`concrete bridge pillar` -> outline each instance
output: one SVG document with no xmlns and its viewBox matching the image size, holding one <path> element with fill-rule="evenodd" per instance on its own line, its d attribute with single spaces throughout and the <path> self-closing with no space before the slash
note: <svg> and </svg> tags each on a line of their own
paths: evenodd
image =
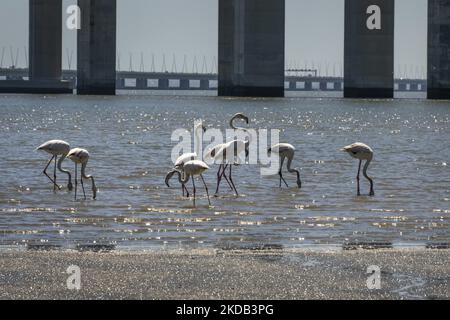
<svg viewBox="0 0 450 320">
<path fill-rule="evenodd" d="M 117 18 L 116 9 L 117 5 L 115 0 L 78 0 L 78 4 L 81 10 L 81 28 L 78 32 L 78 70 L 77 74 L 78 78 L 77 93 L 83 95 L 115 95 L 116 73 L 116 22 Z"/>
<path fill-rule="evenodd" d="M 402 82 L 398 84 L 398 91 L 404 92 L 407 91 L 407 84 L 403 82 Z"/>
<path fill-rule="evenodd" d="M 124 89 L 125 87 L 125 79 L 117 79 L 116 82 L 116 87 L 119 91 L 119 89 Z"/>
<path fill-rule="evenodd" d="M 344 58 L 345 62 L 344 73 L 344 97 L 353 98 L 392 98 L 394 91 L 394 81 L 393 77 L 394 59 L 394 16 L 395 0 L 345 0 L 345 31 Z"/>
<path fill-rule="evenodd" d="M 158 89 L 162 89 L 165 90 L 169 88 L 169 79 L 159 79 L 158 82 Z"/>
<path fill-rule="evenodd" d="M 428 0 L 428 70 L 427 93 L 428 99 L 450 99 L 450 0 Z"/>
<path fill-rule="evenodd" d="M 203 90 L 209 90 L 209 80 L 207 79 L 201 79 L 200 82 L 200 89 Z"/>
<path fill-rule="evenodd" d="M 24 81 L 23 76 L 17 77 L 7 77 L 6 81 L 0 81 L 0 93 L 19 93 L 48 94 L 71 93 L 73 92 L 70 81 L 62 81 L 62 4 L 61 0 L 29 0 L 29 70 L 28 75 L 29 81 Z"/>
<path fill-rule="evenodd" d="M 56 81 L 61 80 L 62 74 L 62 0 L 29 0 L 29 78 L 33 81 L 51 80 Z"/>
<path fill-rule="evenodd" d="M 427 83 L 423 83 L 425 84 L 421 84 L 421 86 L 420 91 L 425 92 L 427 92 L 428 88 L 428 87 Z"/>
<path fill-rule="evenodd" d="M 334 82 L 334 91 L 341 91 L 342 89 L 342 84 L 339 80 L 338 82 Z"/>
<path fill-rule="evenodd" d="M 419 91 L 418 87 L 418 83 L 411 83 L 410 86 L 410 91 L 415 91 L 413 92 Z"/>
<path fill-rule="evenodd" d="M 284 96 L 285 26 L 285 0 L 219 0 L 219 69 L 218 92 L 219 96 L 259 96 L 280 97 Z"/>
<path fill-rule="evenodd" d="M 136 88 L 142 90 L 148 89 L 147 88 L 147 79 L 145 78 L 138 78 L 136 81 Z"/>
<path fill-rule="evenodd" d="M 189 79 L 180 79 L 180 89 L 187 90 L 189 89 L 190 85 Z"/>
</svg>

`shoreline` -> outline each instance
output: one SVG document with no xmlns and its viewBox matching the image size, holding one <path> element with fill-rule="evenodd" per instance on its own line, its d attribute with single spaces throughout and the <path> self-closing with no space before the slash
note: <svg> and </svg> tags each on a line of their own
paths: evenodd
<svg viewBox="0 0 450 320">
<path fill-rule="evenodd" d="M 314 251 L 306 249 L 258 250 L 219 250 L 203 249 L 181 250 L 157 250 L 134 252 L 117 250 L 104 253 L 84 252 L 69 250 L 43 251 L 28 251 L 6 250 L 0 251 L 0 299 L 106 299 L 159 300 L 176 299 L 187 300 L 196 299 L 205 300 L 212 299 L 241 300 L 270 299 L 280 300 L 287 299 L 450 299 L 450 249 L 401 249 L 352 250 L 340 251 Z M 371 275 L 366 272 L 370 266 L 378 266 L 380 270 L 381 289 L 368 290 L 367 281 Z M 70 275 L 66 270 L 72 266 L 79 267 L 81 290 L 69 290 L 66 283 Z"/>
</svg>

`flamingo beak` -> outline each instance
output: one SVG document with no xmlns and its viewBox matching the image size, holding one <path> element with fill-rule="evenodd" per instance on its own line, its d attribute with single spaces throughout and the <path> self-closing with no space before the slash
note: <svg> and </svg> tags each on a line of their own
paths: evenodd
<svg viewBox="0 0 450 320">
<path fill-rule="evenodd" d="M 173 171 L 169 172 L 166 176 L 165 181 L 165 183 L 168 188 L 170 188 L 170 186 L 169 182 L 173 175 L 174 175 L 175 171 Z"/>
</svg>

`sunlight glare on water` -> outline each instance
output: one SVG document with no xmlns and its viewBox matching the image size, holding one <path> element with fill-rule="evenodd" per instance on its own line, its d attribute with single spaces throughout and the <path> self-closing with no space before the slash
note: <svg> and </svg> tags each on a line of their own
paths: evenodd
<svg viewBox="0 0 450 320">
<path fill-rule="evenodd" d="M 65 246 L 77 243 L 113 243 L 126 246 L 159 245 L 213 246 L 267 244 L 294 246 L 305 244 L 331 244 L 349 241 L 383 241 L 404 242 L 449 241 L 450 193 L 450 108 L 449 103 L 407 99 L 380 101 L 329 99 L 237 99 L 181 96 L 53 97 L 9 95 L 0 98 L 0 164 L 2 172 L 0 183 L 0 244 L 24 244 L 28 242 L 52 243 Z M 235 198 L 224 183 L 220 197 L 211 199 L 213 206 L 209 208 L 200 182 L 196 183 L 198 190 L 197 208 L 193 208 L 191 200 L 181 198 L 181 188 L 168 189 L 164 183 L 165 174 L 171 167 L 172 132 L 180 127 L 191 130 L 195 119 L 202 118 L 208 128 L 227 129 L 230 117 L 238 111 L 249 115 L 252 128 L 282 129 L 281 140 L 294 145 L 297 150 L 293 165 L 301 169 L 303 190 L 295 189 L 295 175 L 284 174 L 291 188 L 279 190 L 277 177 L 261 177 L 257 166 L 234 167 L 235 181 L 242 196 Z M 50 139 L 64 139 L 73 146 L 87 148 L 91 156 L 86 172 L 95 176 L 99 191 L 97 200 L 73 201 L 73 194 L 64 190 L 53 194 L 51 182 L 41 173 L 49 157 L 45 153 L 34 151 L 37 146 Z M 375 157 L 368 174 L 375 179 L 375 197 L 356 197 L 356 180 L 357 162 L 338 149 L 356 141 L 367 143 L 375 150 Z M 205 175 L 210 191 L 214 191 L 217 166 L 213 166 Z M 362 194 L 369 193 L 367 180 L 362 179 Z M 63 166 L 73 172 L 73 163 L 67 159 Z M 59 174 L 57 183 L 66 184 L 66 176 Z M 90 183 L 86 183 L 87 195 L 91 195 Z"/>
</svg>

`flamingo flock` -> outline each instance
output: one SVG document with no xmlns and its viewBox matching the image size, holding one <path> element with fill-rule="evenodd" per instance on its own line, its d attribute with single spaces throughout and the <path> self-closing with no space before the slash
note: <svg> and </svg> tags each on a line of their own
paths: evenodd
<svg viewBox="0 0 450 320">
<path fill-rule="evenodd" d="M 91 180 L 92 185 L 93 199 L 96 199 L 97 189 L 94 178 L 95 177 L 86 175 L 85 171 L 89 158 L 89 153 L 87 150 L 79 148 L 71 149 L 69 143 L 62 140 L 51 140 L 39 146 L 36 150 L 43 151 L 53 156 L 49 161 L 43 172 L 53 184 L 54 191 L 61 190 L 62 187 L 58 185 L 56 181 L 57 177 L 56 173 L 56 169 L 68 175 L 68 183 L 67 187 L 69 191 L 73 190 L 71 175 L 69 171 L 62 168 L 62 164 L 66 157 L 75 162 L 75 201 L 77 198 L 77 188 L 78 184 L 77 171 L 78 164 L 81 164 L 81 183 L 85 201 L 86 200 L 86 196 L 83 179 L 87 180 Z M 53 179 L 48 175 L 47 170 L 54 159 L 54 168 Z M 58 155 L 60 158 L 58 162 L 57 161 Z"/>
<path fill-rule="evenodd" d="M 84 180 L 90 180 L 94 201 L 97 197 L 97 189 L 94 177 L 86 174 L 86 169 L 90 156 L 86 149 L 78 148 L 71 149 L 69 143 L 61 140 L 51 140 L 39 146 L 36 150 L 43 151 L 52 156 L 42 172 L 52 183 L 54 191 L 63 189 L 57 182 L 57 170 L 68 176 L 67 190 L 73 191 L 72 177 L 71 172 L 62 168 L 63 161 L 67 158 L 75 164 L 75 186 L 74 199 L 77 200 L 78 178 L 78 166 L 81 165 L 80 176 L 81 187 L 85 201 L 87 199 L 84 184 Z M 249 154 L 249 147 L 252 141 L 251 136 L 248 134 L 245 140 L 238 139 L 216 145 L 206 152 L 205 158 L 210 158 L 218 165 L 216 191 L 214 197 L 218 196 L 221 183 L 225 180 L 233 193 L 239 197 L 237 189 L 232 176 L 232 168 L 244 163 Z M 170 189 L 170 180 L 176 175 L 181 186 L 183 196 L 190 197 L 189 191 L 186 185 L 191 179 L 193 190 L 193 204 L 196 205 L 196 193 L 195 177 L 200 178 L 205 189 L 209 205 L 211 206 L 209 191 L 203 175 L 210 167 L 198 157 L 202 150 L 196 150 L 196 152 L 183 154 L 177 159 L 173 168 L 166 174 L 165 183 Z M 357 177 L 357 196 L 361 196 L 360 180 L 361 168 L 364 177 L 369 181 L 370 185 L 369 197 L 375 195 L 373 179 L 368 176 L 368 168 L 373 159 L 374 152 L 369 146 L 363 143 L 358 142 L 340 149 L 359 161 Z M 287 161 L 286 168 L 288 173 L 295 174 L 297 187 L 301 190 L 302 186 L 300 171 L 292 166 L 296 150 L 294 146 L 288 143 L 280 143 L 270 147 L 267 151 L 269 155 L 274 154 L 279 155 L 279 189 L 284 185 L 289 189 L 289 186 L 283 175 L 283 165 Z M 231 118 L 229 124 L 232 130 L 247 133 L 248 129 L 236 126 L 235 122 L 240 120 L 249 125 L 249 118 L 242 113 L 238 113 Z M 205 132 L 206 128 L 201 124 L 197 124 L 194 129 L 194 136 L 199 142 L 201 131 Z M 53 177 L 46 172 L 54 161 Z M 365 160 L 364 168 L 361 166 Z"/>
<path fill-rule="evenodd" d="M 232 170 L 233 166 L 238 166 L 244 162 L 243 156 L 248 157 L 249 153 L 249 147 L 251 143 L 251 135 L 245 140 L 233 140 L 229 142 L 216 145 L 206 152 L 205 158 L 213 159 L 215 163 L 219 163 L 215 196 L 218 196 L 221 183 L 224 178 L 232 191 L 238 196 L 238 192 L 232 177 Z M 211 205 L 208 188 L 202 174 L 210 168 L 206 163 L 198 159 L 198 152 L 194 153 L 187 153 L 180 156 L 176 162 L 175 167 L 167 173 L 165 181 L 166 185 L 170 187 L 169 182 L 176 173 L 179 181 L 182 187 L 184 196 L 186 190 L 186 196 L 189 197 L 189 192 L 185 185 L 192 176 L 194 191 L 194 207 L 196 202 L 196 192 L 194 180 L 194 176 L 200 176 L 205 188 L 207 194 L 209 205 Z M 267 150 L 269 154 L 277 154 L 279 157 L 279 169 L 278 174 L 280 179 L 279 186 L 281 189 L 283 183 L 288 188 L 290 187 L 283 176 L 283 168 L 285 161 L 287 161 L 286 168 L 288 173 L 295 174 L 297 186 L 300 190 L 302 187 L 302 183 L 299 170 L 291 167 L 293 162 L 296 150 L 294 146 L 288 143 L 280 143 L 271 147 Z M 357 195 L 361 197 L 360 184 L 360 174 L 362 162 L 366 161 L 363 170 L 363 174 L 370 184 L 370 191 L 369 196 L 375 196 L 373 180 L 368 176 L 367 171 L 370 164 L 373 158 L 373 150 L 365 144 L 357 142 L 341 149 L 360 161 L 357 178 Z M 238 131 L 248 132 L 247 128 L 235 126 L 235 121 L 242 120 L 248 125 L 250 121 L 248 117 L 239 112 L 230 119 L 230 126 L 233 130 Z"/>
</svg>

